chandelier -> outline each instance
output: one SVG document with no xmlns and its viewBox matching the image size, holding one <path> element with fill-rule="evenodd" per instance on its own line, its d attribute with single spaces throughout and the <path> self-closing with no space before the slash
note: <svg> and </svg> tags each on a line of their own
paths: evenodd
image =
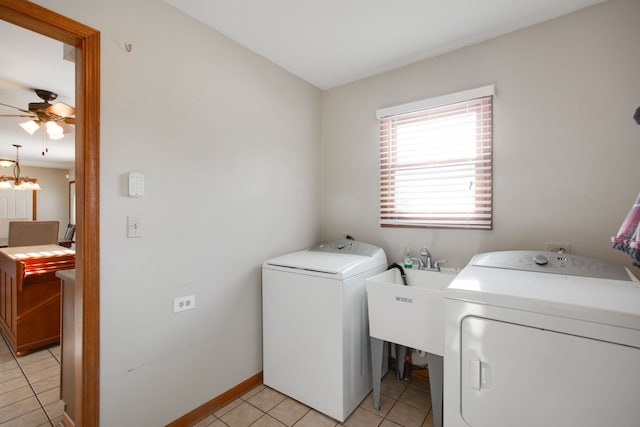
<svg viewBox="0 0 640 427">
<path fill-rule="evenodd" d="M 10 160 L 0 159 L 0 166 L 5 167 L 9 167 L 13 164 L 13 176 L 6 176 L 4 175 L 0 176 L 0 189 L 30 190 L 40 190 L 41 188 L 37 182 L 37 178 L 24 177 L 20 175 L 21 171 L 19 157 L 19 149 L 23 146 L 14 144 L 13 145 L 16 149 L 16 160 Z"/>
</svg>

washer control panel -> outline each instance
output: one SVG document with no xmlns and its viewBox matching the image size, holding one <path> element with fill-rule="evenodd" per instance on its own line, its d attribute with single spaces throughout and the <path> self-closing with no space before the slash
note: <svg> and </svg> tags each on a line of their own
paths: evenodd
<svg viewBox="0 0 640 427">
<path fill-rule="evenodd" d="M 574 255 L 551 252 L 519 251 L 505 251 L 482 254 L 473 265 L 483 267 L 499 268 L 516 270 L 589 277 L 617 280 L 630 281 L 631 279 L 624 267 L 611 263 L 587 257 Z"/>
<path fill-rule="evenodd" d="M 337 240 L 323 243 L 310 249 L 312 251 L 339 253 L 346 253 L 356 255 L 360 255 L 372 257 L 380 250 L 380 248 L 370 244 L 349 239 L 345 239 L 341 240 Z"/>
</svg>

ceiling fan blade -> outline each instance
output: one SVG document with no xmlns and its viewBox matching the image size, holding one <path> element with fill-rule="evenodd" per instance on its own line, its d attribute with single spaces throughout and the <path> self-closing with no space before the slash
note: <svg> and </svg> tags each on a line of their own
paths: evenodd
<svg viewBox="0 0 640 427">
<path fill-rule="evenodd" d="M 6 106 L 7 107 L 12 108 L 17 110 L 28 114 L 33 114 L 30 111 L 22 109 L 18 107 L 13 106 L 8 104 L 2 103 L 0 101 L 0 105 Z"/>
<path fill-rule="evenodd" d="M 34 119 L 38 117 L 34 115 L 6 115 L 2 114 L 0 117 L 5 117 L 22 118 L 29 118 Z"/>
<path fill-rule="evenodd" d="M 75 116 L 75 111 L 74 107 L 73 107 L 61 102 L 57 102 L 46 109 L 47 113 L 52 113 L 58 116 L 63 117 Z"/>
<path fill-rule="evenodd" d="M 75 117 L 66 117 L 58 115 L 48 109 L 44 111 L 37 111 L 37 115 L 40 120 L 44 122 L 52 121 L 58 123 L 58 124 L 63 123 L 74 125 L 77 123 Z"/>
<path fill-rule="evenodd" d="M 63 134 L 67 134 L 75 132 L 74 131 L 74 126 L 72 126 L 69 124 L 62 122 L 64 123 L 60 123 L 60 127 L 61 126 L 63 130 Z"/>
</svg>

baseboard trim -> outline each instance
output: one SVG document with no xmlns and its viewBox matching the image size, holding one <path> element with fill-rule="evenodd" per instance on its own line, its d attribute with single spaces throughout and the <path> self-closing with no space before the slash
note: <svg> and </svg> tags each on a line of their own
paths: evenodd
<svg viewBox="0 0 640 427">
<path fill-rule="evenodd" d="M 63 414 L 61 421 L 62 426 L 67 427 L 74 427 L 75 425 L 74 421 L 71 418 L 65 411 Z"/>
<path fill-rule="evenodd" d="M 192 425 L 241 396 L 252 388 L 263 383 L 263 371 L 253 376 L 202 405 L 170 423 L 165 427 L 184 427 Z"/>
</svg>

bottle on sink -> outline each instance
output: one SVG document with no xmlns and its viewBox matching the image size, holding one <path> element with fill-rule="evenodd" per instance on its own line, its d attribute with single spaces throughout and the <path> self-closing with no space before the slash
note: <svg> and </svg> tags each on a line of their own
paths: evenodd
<svg viewBox="0 0 640 427">
<path fill-rule="evenodd" d="M 413 263 L 409 247 L 407 247 L 405 252 L 404 261 L 404 267 L 405 269 L 409 269 L 412 268 Z"/>
</svg>

